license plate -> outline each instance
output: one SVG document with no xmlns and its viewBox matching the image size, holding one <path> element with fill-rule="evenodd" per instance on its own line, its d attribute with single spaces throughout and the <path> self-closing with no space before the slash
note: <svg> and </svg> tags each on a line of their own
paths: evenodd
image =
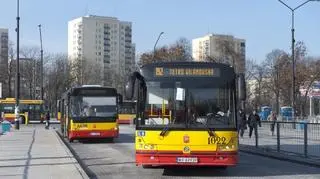
<svg viewBox="0 0 320 179">
<path fill-rule="evenodd" d="M 177 163 L 197 163 L 198 161 L 199 160 L 195 157 L 179 157 L 176 159 Z"/>
<path fill-rule="evenodd" d="M 90 135 L 93 136 L 100 136 L 100 133 L 96 132 L 91 132 Z"/>
</svg>

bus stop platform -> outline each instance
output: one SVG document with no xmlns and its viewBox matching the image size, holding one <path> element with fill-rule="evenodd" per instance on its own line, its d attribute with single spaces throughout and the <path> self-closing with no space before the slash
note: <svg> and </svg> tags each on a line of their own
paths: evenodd
<svg viewBox="0 0 320 179">
<path fill-rule="evenodd" d="M 89 178 L 80 166 L 77 161 L 69 150 L 53 129 L 46 130 L 43 125 L 30 125 L 26 126 L 22 125 L 19 130 L 11 129 L 12 130 L 4 135 L 0 135 L 0 178 L 12 179 L 10 178 L 29 179 L 45 178 L 78 179 Z"/>
</svg>

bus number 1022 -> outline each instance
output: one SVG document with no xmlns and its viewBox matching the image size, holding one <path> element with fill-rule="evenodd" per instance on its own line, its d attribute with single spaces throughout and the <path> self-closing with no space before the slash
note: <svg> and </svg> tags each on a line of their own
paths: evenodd
<svg viewBox="0 0 320 179">
<path fill-rule="evenodd" d="M 221 145 L 222 144 L 226 144 L 226 138 L 224 137 L 212 136 L 214 137 L 209 137 L 208 140 L 208 144 L 216 144 Z"/>
</svg>

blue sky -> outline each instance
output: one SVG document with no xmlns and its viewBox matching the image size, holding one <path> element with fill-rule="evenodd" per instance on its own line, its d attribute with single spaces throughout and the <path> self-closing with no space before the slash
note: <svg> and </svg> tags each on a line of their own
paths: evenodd
<svg viewBox="0 0 320 179">
<path fill-rule="evenodd" d="M 261 61 L 265 59 L 266 54 L 275 48 L 283 49 L 289 52 L 291 41 L 291 15 L 290 11 L 276 0 L 157 0 L 54 0 L 20 0 L 21 32 L 21 46 L 32 45 L 39 46 L 39 35 L 37 25 L 41 23 L 43 27 L 43 40 L 44 50 L 48 52 L 67 52 L 67 22 L 77 17 L 89 14 L 105 16 L 113 16 L 119 18 L 120 20 L 133 22 L 133 40 L 136 44 L 138 54 L 152 49 L 158 35 L 161 31 L 166 32 L 159 41 L 158 46 L 172 43 L 180 37 L 185 37 L 190 40 L 194 38 L 201 37 L 209 32 L 214 33 L 234 35 L 235 37 L 246 39 L 247 45 L 247 57 Z M 311 2 L 297 10 L 295 18 L 296 40 L 302 40 L 306 43 L 308 50 L 308 54 L 314 56 L 320 56 L 320 2 Z M 0 5 L 0 28 L 9 28 L 9 37 L 12 41 L 16 42 L 16 34 L 14 30 L 16 26 L 16 0 L 1 0 Z M 282 0 L 294 7 L 305 1 L 303 0 Z"/>
</svg>

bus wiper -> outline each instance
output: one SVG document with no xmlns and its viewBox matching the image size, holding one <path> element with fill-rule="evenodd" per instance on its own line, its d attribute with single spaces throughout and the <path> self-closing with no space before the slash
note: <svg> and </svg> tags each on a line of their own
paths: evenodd
<svg viewBox="0 0 320 179">
<path fill-rule="evenodd" d="M 214 137 L 215 135 L 214 130 L 213 129 L 208 127 L 208 124 L 207 126 L 207 130 L 208 132 L 210 137 Z"/>
<path fill-rule="evenodd" d="M 209 127 L 208 120 L 210 117 L 213 117 L 213 114 L 211 113 L 210 112 L 207 116 L 206 126 L 208 133 L 210 137 L 214 137 L 215 135 L 214 130 L 213 129 Z"/>
<path fill-rule="evenodd" d="M 160 136 L 164 137 L 165 135 L 169 130 L 169 126 L 165 126 L 167 127 L 163 128 L 160 134 Z"/>
</svg>

